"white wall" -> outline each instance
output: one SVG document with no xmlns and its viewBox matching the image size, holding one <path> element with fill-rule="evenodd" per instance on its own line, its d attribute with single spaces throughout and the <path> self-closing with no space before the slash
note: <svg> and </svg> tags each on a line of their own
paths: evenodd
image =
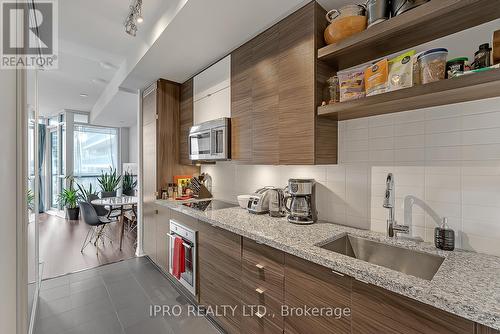
<svg viewBox="0 0 500 334">
<path fill-rule="evenodd" d="M 0 108 L 2 123 L 2 129 L 0 132 L 1 151 L 0 168 L 0 183 L 3 190 L 0 194 L 0 201 L 5 209 L 2 212 L 2 228 L 0 236 L 0 333 L 16 333 L 16 209 L 16 162 L 16 75 L 15 71 L 9 70 L 0 70 L 0 100 L 3 106 Z"/>
<path fill-rule="evenodd" d="M 413 195 L 425 201 L 441 216 L 448 216 L 450 225 L 458 232 L 458 247 L 496 255 L 500 255 L 500 98 L 491 99 L 340 122 L 339 127 L 339 165 L 331 166 L 246 166 L 231 162 L 218 163 L 214 166 L 203 166 L 202 171 L 210 173 L 213 177 L 215 197 L 235 202 L 237 194 L 249 194 L 262 185 L 285 186 L 289 177 L 311 177 L 317 180 L 318 211 L 320 219 L 381 232 L 385 232 L 387 210 L 382 207 L 386 174 L 391 171 L 395 176 L 397 207 L 396 218 L 403 224 L 403 197 Z M 431 242 L 435 222 L 417 207 L 413 211 L 413 233 Z"/>
<path fill-rule="evenodd" d="M 137 126 L 135 125 L 136 126 L 129 127 L 128 136 L 129 134 L 129 155 L 128 153 L 129 161 L 127 162 L 134 163 L 138 163 L 138 141 Z"/>
</svg>

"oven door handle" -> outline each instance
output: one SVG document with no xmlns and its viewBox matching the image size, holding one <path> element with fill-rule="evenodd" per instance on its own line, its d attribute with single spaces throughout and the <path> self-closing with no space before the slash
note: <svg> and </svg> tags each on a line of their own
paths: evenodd
<svg viewBox="0 0 500 334">
<path fill-rule="evenodd" d="M 193 248 L 192 247 L 192 246 L 184 242 L 183 241 L 183 246 L 189 249 Z M 167 233 L 167 237 L 168 235 L 171 239 L 177 237 L 177 235 L 175 235 Z"/>
</svg>

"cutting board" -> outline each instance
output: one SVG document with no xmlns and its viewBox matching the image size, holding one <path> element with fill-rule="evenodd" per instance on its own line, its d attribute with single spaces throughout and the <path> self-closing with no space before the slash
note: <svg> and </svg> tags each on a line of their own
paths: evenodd
<svg viewBox="0 0 500 334">
<path fill-rule="evenodd" d="M 497 64 L 500 63 L 500 30 L 498 30 L 494 32 L 493 39 L 493 64 Z"/>
</svg>

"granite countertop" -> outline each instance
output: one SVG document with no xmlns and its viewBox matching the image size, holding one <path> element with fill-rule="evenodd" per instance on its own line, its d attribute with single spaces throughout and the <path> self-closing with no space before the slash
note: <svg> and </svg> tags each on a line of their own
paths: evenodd
<svg viewBox="0 0 500 334">
<path fill-rule="evenodd" d="M 388 238 L 384 234 L 347 227 L 327 222 L 320 221 L 312 225 L 302 226 L 288 223 L 286 218 L 272 218 L 267 215 L 254 215 L 238 207 L 202 212 L 186 207 L 175 201 L 157 200 L 156 204 L 165 206 L 208 223 L 320 265 L 350 276 L 360 281 L 372 284 L 495 329 L 500 330 L 500 257 L 458 250 L 447 252 L 435 248 L 433 244 L 409 240 Z M 346 233 L 388 244 L 446 257 L 433 279 L 429 281 L 320 248 L 320 246 Z"/>
</svg>

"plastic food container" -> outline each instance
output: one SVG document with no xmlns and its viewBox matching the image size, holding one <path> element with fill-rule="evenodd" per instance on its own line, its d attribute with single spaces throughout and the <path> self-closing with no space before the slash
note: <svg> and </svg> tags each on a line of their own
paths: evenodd
<svg viewBox="0 0 500 334">
<path fill-rule="evenodd" d="M 446 71 L 446 65 L 448 53 L 448 50 L 443 48 L 438 48 L 427 51 L 421 54 L 418 59 L 420 70 L 420 79 L 422 84 L 425 84 L 445 79 Z"/>
</svg>

